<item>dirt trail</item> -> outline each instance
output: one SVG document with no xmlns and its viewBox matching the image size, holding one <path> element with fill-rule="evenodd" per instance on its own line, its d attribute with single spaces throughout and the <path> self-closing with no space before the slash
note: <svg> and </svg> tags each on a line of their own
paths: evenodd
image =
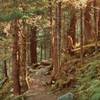
<svg viewBox="0 0 100 100">
<path fill-rule="evenodd" d="M 26 100 L 57 100 L 57 96 L 49 92 L 46 86 L 45 87 L 45 83 L 49 80 L 50 77 L 46 75 L 33 75 L 32 79 L 31 88 L 30 88 L 28 92 L 27 90 L 27 96 Z"/>
<path fill-rule="evenodd" d="M 37 96 L 30 97 L 26 100 L 57 100 L 56 97 L 48 95 L 41 95 Z"/>
</svg>

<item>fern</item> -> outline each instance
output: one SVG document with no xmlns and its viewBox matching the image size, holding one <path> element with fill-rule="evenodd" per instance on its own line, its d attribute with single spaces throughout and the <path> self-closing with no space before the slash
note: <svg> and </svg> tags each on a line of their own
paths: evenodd
<svg viewBox="0 0 100 100">
<path fill-rule="evenodd" d="M 96 93 L 89 99 L 92 100 L 100 100 L 100 93 Z"/>
<path fill-rule="evenodd" d="M 80 83 L 80 87 L 77 89 L 79 96 L 78 100 L 100 100 L 100 80 L 97 80 L 99 72 L 98 68 L 99 70 L 100 68 L 99 69 L 100 65 L 100 61 L 98 60 L 93 61 L 95 62 L 90 63 L 89 62 L 83 70 L 83 72 L 81 76 L 79 77 L 81 78 L 78 78 Z"/>
</svg>

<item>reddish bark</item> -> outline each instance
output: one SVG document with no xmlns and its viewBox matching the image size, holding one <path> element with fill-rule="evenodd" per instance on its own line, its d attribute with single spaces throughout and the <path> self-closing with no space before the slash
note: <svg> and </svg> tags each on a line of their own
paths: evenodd
<svg viewBox="0 0 100 100">
<path fill-rule="evenodd" d="M 7 78 L 8 78 L 7 67 L 7 62 L 8 61 L 4 60 L 4 77 Z"/>
<path fill-rule="evenodd" d="M 98 27 L 98 39 L 100 39 L 100 10 L 99 12 L 99 16 Z"/>
<path fill-rule="evenodd" d="M 18 47 L 19 49 L 18 44 L 18 39 L 19 41 L 18 35 L 18 31 L 17 20 L 14 20 L 13 25 L 13 44 L 12 57 L 12 61 L 13 65 L 12 63 L 13 66 L 12 71 L 13 85 L 13 89 L 14 95 L 19 95 L 21 91 L 20 90 L 20 85 L 19 76 L 19 72 L 20 68 L 18 60 Z"/>
<path fill-rule="evenodd" d="M 57 47 L 58 43 L 57 45 L 58 40 L 57 35 L 57 7 L 56 5 L 56 9 L 55 14 L 56 12 L 55 21 L 55 32 L 52 32 L 52 39 L 51 37 L 52 41 L 52 60 L 53 66 L 52 79 L 56 79 L 56 76 L 58 68 L 58 52 L 57 54 L 58 50 Z"/>
<path fill-rule="evenodd" d="M 53 14 L 52 9 L 53 11 L 52 4 L 52 0 L 49 0 L 49 5 L 48 10 L 49 14 L 50 26 L 50 31 L 51 39 L 52 40 L 53 27 Z M 53 53 L 52 55 L 53 50 L 52 41 L 51 41 L 50 42 L 51 46 L 50 51 L 50 57 L 52 57 Z"/>
<path fill-rule="evenodd" d="M 83 18 L 84 14 L 83 16 L 84 13 L 82 7 L 80 10 L 80 28 L 81 32 L 80 37 L 80 49 L 81 47 L 80 52 L 80 56 L 81 64 L 82 66 L 84 61 L 83 54 L 83 44 L 84 46 L 83 41 Z"/>
<path fill-rule="evenodd" d="M 31 56 L 30 54 L 31 58 L 31 64 L 36 63 L 37 63 L 37 42 L 36 31 L 37 27 L 32 27 L 31 30 L 30 43 L 30 52 Z"/>
<path fill-rule="evenodd" d="M 69 54 L 72 55 L 73 55 L 73 48 L 74 50 L 73 40 L 71 36 L 67 36 L 67 48 L 66 52 L 67 50 Z"/>
<path fill-rule="evenodd" d="M 20 35 L 20 74 L 21 78 L 20 76 L 21 84 L 21 92 L 23 93 L 27 91 L 28 89 L 27 83 L 26 80 L 26 37 L 27 39 L 26 35 L 27 37 L 26 33 L 27 35 L 26 26 L 26 20 L 23 20 L 22 23 L 23 27 L 22 32 Z"/>
<path fill-rule="evenodd" d="M 93 3 L 88 3 L 88 4 L 85 11 L 84 16 L 84 25 L 85 31 L 84 32 L 85 40 L 86 44 L 89 40 L 93 40 L 94 36 L 93 28 L 92 21 L 91 17 L 92 19 L 91 14 L 91 4 Z"/>
<path fill-rule="evenodd" d="M 61 42 L 61 2 L 58 2 L 56 5 L 56 9 L 55 14 L 56 12 L 55 21 L 55 33 L 52 33 L 52 40 L 53 54 L 52 52 L 53 56 L 52 54 L 53 66 L 53 73 L 52 74 L 55 80 L 56 79 L 59 77 L 60 71 L 60 56 Z"/>
<path fill-rule="evenodd" d="M 73 44 L 75 45 L 76 41 L 76 35 L 75 37 L 76 33 L 75 35 L 76 31 L 76 21 L 77 23 L 76 13 L 74 11 L 73 13 L 70 25 L 70 30 L 69 28 L 68 35 L 70 35 L 71 36 L 73 40 Z"/>
</svg>

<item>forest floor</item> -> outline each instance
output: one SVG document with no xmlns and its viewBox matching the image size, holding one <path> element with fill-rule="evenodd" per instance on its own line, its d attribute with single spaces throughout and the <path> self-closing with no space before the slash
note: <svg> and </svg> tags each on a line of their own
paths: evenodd
<svg viewBox="0 0 100 100">
<path fill-rule="evenodd" d="M 69 69 L 67 65 L 68 71 L 66 73 L 68 74 L 69 72 L 69 75 L 66 75 L 67 79 L 71 76 L 70 82 L 68 84 L 66 81 L 66 86 L 68 87 L 61 88 L 64 87 L 60 85 L 65 85 L 64 81 L 61 79 L 61 80 L 54 83 L 55 84 L 57 83 L 59 86 L 55 85 L 50 86 L 51 87 L 46 86 L 46 84 L 50 79 L 50 75 L 46 74 L 47 70 L 48 72 L 48 67 L 47 69 L 43 68 L 43 66 L 40 68 L 35 70 L 35 74 L 32 75 L 32 78 L 33 80 L 29 91 L 27 91 L 26 98 L 27 96 L 26 100 L 34 100 L 32 99 L 37 100 L 58 100 L 58 97 L 69 92 L 71 92 L 76 95 L 80 95 L 77 100 L 92 100 L 90 99 L 86 99 L 84 98 L 88 98 L 88 97 L 91 93 L 91 89 L 92 85 L 93 85 L 92 83 L 96 81 L 99 85 L 100 82 L 98 82 L 99 78 L 100 78 L 99 75 L 100 68 L 97 66 L 100 66 L 100 52 L 96 54 L 95 53 L 90 55 L 90 56 L 87 57 L 86 55 L 83 66 L 80 67 L 80 60 L 75 58 L 76 59 L 72 59 L 69 63 L 68 61 L 69 67 Z M 85 93 L 87 91 L 89 93 L 87 97 Z M 94 100 L 98 100 L 100 99 L 98 96 L 99 99 L 92 99 Z M 66 62 L 64 66 L 66 67 Z M 74 68 L 73 70 L 73 68 L 74 65 L 75 70 Z M 74 70 L 75 72 L 74 74 L 73 71 Z M 93 86 L 94 88 L 92 89 L 96 90 L 94 89 L 95 87 Z M 44 66 L 47 67 L 49 66 Z M 92 96 L 90 97 L 92 98 Z"/>
<path fill-rule="evenodd" d="M 51 92 L 49 88 L 48 89 L 48 85 L 47 87 L 46 84 L 50 79 L 50 75 L 45 75 L 47 70 L 48 69 L 42 68 L 38 69 L 37 70 L 36 68 L 35 73 L 31 73 L 34 74 L 30 77 L 32 77 L 31 81 L 32 81 L 30 85 L 31 85 L 29 90 L 27 91 L 26 96 L 26 100 L 34 100 L 32 99 L 37 100 L 57 100 L 57 96 Z M 49 66 L 44 66 L 47 67 Z"/>
<path fill-rule="evenodd" d="M 74 100 L 100 100 L 100 52 L 97 53 L 93 52 L 87 56 L 87 54 L 84 58 L 84 63 L 81 67 L 80 60 L 80 58 L 74 57 L 65 63 L 64 63 L 62 67 L 64 68 L 65 73 L 61 75 L 62 77 L 58 80 L 54 82 L 50 85 L 48 85 L 48 83 L 50 80 L 51 66 L 52 65 L 44 65 L 43 63 L 41 64 L 37 67 L 36 65 L 35 69 L 33 65 L 31 68 L 29 67 L 29 87 L 30 87 L 28 91 L 24 94 L 21 96 L 27 98 L 24 100 L 58 100 L 59 97 L 69 92 L 74 94 L 77 99 L 71 99 Z M 0 100 L 19 100 L 17 99 L 3 99 L 2 94 L 5 94 L 6 93 L 1 93 L 0 94 Z M 8 87 L 8 92 L 7 91 L 6 94 L 13 91 L 12 90 L 11 85 L 9 86 Z M 3 90 L 7 90 L 7 86 L 5 84 L 5 89 Z M 11 98 L 12 92 L 10 95 Z M 4 96 L 4 97 L 8 98 L 5 96 Z M 9 88 L 10 86 L 10 90 Z"/>
</svg>

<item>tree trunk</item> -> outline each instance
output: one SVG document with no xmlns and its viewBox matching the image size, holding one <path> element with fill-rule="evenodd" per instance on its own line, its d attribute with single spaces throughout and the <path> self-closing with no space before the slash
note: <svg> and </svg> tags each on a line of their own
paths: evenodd
<svg viewBox="0 0 100 100">
<path fill-rule="evenodd" d="M 7 78 L 8 79 L 7 67 L 7 62 L 8 61 L 4 60 L 4 71 L 3 69 L 4 73 L 4 78 Z"/>
<path fill-rule="evenodd" d="M 5 60 L 3 61 L 4 65 L 3 64 L 4 68 L 3 66 L 4 70 L 3 68 L 4 73 L 4 77 L 8 79 L 8 75 L 7 64 L 7 60 Z M 4 48 L 4 52 L 6 56 L 6 49 L 8 48 Z"/>
<path fill-rule="evenodd" d="M 56 8 L 55 14 L 56 12 L 55 21 L 55 32 L 52 32 L 52 39 L 51 37 L 52 43 L 52 58 L 53 68 L 52 75 L 52 79 L 56 79 L 56 75 L 58 70 L 58 55 L 57 51 L 58 53 L 57 45 L 58 47 L 57 41 L 58 43 L 57 32 L 57 4 L 56 6 L 55 10 Z"/>
<path fill-rule="evenodd" d="M 37 63 L 37 42 L 36 31 L 37 27 L 36 26 L 31 28 L 30 42 L 30 52 L 31 60 L 31 64 Z"/>
<path fill-rule="evenodd" d="M 94 25 L 95 37 L 95 51 L 97 51 L 98 45 L 98 10 L 96 8 L 97 4 L 96 0 L 94 0 L 93 4 L 94 8 Z"/>
<path fill-rule="evenodd" d="M 55 32 L 52 33 L 52 45 L 53 49 L 52 53 L 53 51 L 52 55 L 53 65 L 53 70 L 52 75 L 55 80 L 56 78 L 57 80 L 60 69 L 60 53 L 61 49 L 60 51 L 61 47 L 61 2 L 59 2 L 57 3 L 56 1 L 56 9 L 55 14 L 56 12 L 55 21 Z"/>
<path fill-rule="evenodd" d="M 50 25 L 50 29 L 51 41 L 52 39 L 53 29 L 53 14 L 52 10 L 53 10 L 52 4 L 52 0 L 47 1 L 49 2 L 48 13 L 49 11 L 49 17 Z M 50 53 L 50 57 L 53 57 L 53 50 L 52 41 L 50 43 L 51 44 Z"/>
<path fill-rule="evenodd" d="M 68 32 L 68 35 L 72 37 L 73 41 L 73 45 L 75 45 L 76 41 L 76 35 L 75 37 L 76 33 L 75 35 L 76 31 L 76 23 L 77 21 L 76 12 L 74 11 L 71 19 L 70 28 Z"/>
<path fill-rule="evenodd" d="M 100 12 L 99 10 L 99 14 L 98 25 L 98 38 L 100 41 Z"/>
<path fill-rule="evenodd" d="M 85 38 L 85 43 L 88 43 L 90 41 L 88 40 L 93 40 L 94 38 L 93 25 L 92 21 L 91 17 L 92 19 L 91 14 L 91 4 L 93 3 L 89 3 L 86 8 L 84 15 L 84 26 L 85 30 L 84 34 Z"/>
<path fill-rule="evenodd" d="M 57 3 L 57 15 L 56 16 L 57 20 L 56 24 L 57 26 L 56 30 L 57 36 L 57 43 L 58 41 L 57 48 L 57 52 L 58 54 L 57 53 L 58 59 L 58 66 L 57 71 L 56 78 L 58 78 L 60 74 L 61 64 L 61 15 L 62 11 L 61 13 L 62 8 L 61 10 L 62 2 L 61 1 Z"/>
<path fill-rule="evenodd" d="M 28 87 L 26 81 L 26 33 L 27 35 L 26 30 L 25 20 L 24 19 L 22 23 L 23 25 L 22 33 L 20 35 L 20 63 L 21 69 L 20 73 L 21 77 L 21 81 L 22 93 L 26 91 L 27 91 Z"/>
<path fill-rule="evenodd" d="M 81 47 L 80 51 L 81 49 L 80 53 L 81 65 L 83 65 L 83 10 L 84 9 L 80 8 L 80 14 L 81 12 L 80 17 L 80 28 L 81 32 L 80 37 L 80 49 Z"/>
<path fill-rule="evenodd" d="M 100 41 L 100 9 L 99 11 L 99 16 L 98 27 L 98 38 Z"/>
<path fill-rule="evenodd" d="M 21 90 L 20 92 L 21 89 L 20 86 L 19 76 L 19 72 L 20 68 L 18 60 L 18 48 L 19 50 L 18 42 L 19 38 L 18 37 L 18 25 L 17 20 L 14 20 L 13 25 L 12 29 L 13 27 L 13 44 L 12 57 L 12 64 L 13 66 L 12 71 L 13 85 L 13 89 L 14 95 L 20 95 Z"/>
</svg>

